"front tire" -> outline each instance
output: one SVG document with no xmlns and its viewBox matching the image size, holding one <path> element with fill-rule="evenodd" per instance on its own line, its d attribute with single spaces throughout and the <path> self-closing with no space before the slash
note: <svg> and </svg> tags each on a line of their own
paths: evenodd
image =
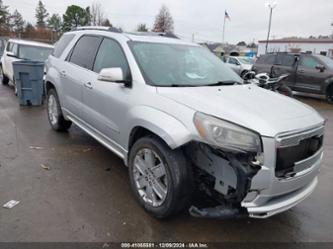
<svg viewBox="0 0 333 249">
<path fill-rule="evenodd" d="M 293 95 L 292 91 L 289 87 L 285 85 L 282 85 L 278 87 L 277 91 L 281 94 L 289 97 L 293 97 Z"/>
<path fill-rule="evenodd" d="M 150 136 L 142 138 L 135 142 L 129 153 L 129 175 L 132 190 L 137 200 L 144 209 L 155 217 L 160 219 L 170 217 L 180 212 L 189 207 L 191 199 L 193 187 L 193 177 L 192 170 L 185 158 L 181 150 L 172 150 L 160 139 L 154 136 Z"/>
<path fill-rule="evenodd" d="M 59 131 L 67 131 L 70 127 L 72 123 L 71 121 L 65 120 L 62 113 L 60 104 L 59 99 L 57 93 L 55 89 L 51 89 L 48 91 L 47 100 L 47 109 L 48 119 L 51 126 L 54 130 Z"/>
</svg>

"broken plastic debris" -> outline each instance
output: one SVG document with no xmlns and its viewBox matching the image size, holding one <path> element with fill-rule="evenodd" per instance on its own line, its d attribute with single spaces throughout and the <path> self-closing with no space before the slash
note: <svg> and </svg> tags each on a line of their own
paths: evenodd
<svg viewBox="0 0 333 249">
<path fill-rule="evenodd" d="M 12 200 L 3 205 L 3 208 L 11 209 L 12 208 L 21 202 L 16 200 Z"/>
<path fill-rule="evenodd" d="M 43 147 L 35 146 L 29 146 L 30 149 L 41 150 L 43 149 Z"/>
<path fill-rule="evenodd" d="M 40 164 L 41 168 L 45 169 L 46 170 L 50 170 L 50 167 L 43 164 Z"/>
</svg>

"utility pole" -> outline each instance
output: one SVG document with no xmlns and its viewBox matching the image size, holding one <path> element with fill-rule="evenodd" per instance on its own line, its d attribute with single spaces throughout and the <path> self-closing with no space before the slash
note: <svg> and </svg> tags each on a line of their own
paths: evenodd
<svg viewBox="0 0 333 249">
<path fill-rule="evenodd" d="M 269 20 L 268 31 L 266 43 L 265 52 L 266 54 L 268 50 L 268 45 L 270 33 L 271 28 L 272 14 L 274 8 L 276 7 L 277 3 L 276 2 L 270 3 L 266 4 L 266 5 L 270 10 Z"/>
</svg>

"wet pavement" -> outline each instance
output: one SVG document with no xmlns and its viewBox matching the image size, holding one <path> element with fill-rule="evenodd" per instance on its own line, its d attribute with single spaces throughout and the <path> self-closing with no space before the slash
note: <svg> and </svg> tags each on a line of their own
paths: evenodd
<svg viewBox="0 0 333 249">
<path fill-rule="evenodd" d="M 200 241 L 204 242 L 237 241 L 277 241 L 281 242 L 300 241 L 333 241 L 333 107 L 322 100 L 306 97 L 298 97 L 303 101 L 317 109 L 327 120 L 324 161 L 320 175 L 319 185 L 311 196 L 293 209 L 265 220 L 250 219 L 228 220 L 215 220 L 194 218 L 185 213 L 170 220 L 160 221 L 153 218 L 144 212 L 135 201 L 130 190 L 127 170 L 122 161 L 74 125 L 67 133 L 56 133 L 50 129 L 44 107 L 20 107 L 11 88 L 0 85 L 0 206 L 10 200 L 20 200 L 19 204 L 12 209 L 0 208 L 0 241 L 51 241 L 55 242 L 82 241 L 112 241 L 116 242 L 131 241 Z M 42 168 L 41 164 L 48 166 L 49 170 Z M 41 147 L 35 148 L 29 146 Z"/>
</svg>

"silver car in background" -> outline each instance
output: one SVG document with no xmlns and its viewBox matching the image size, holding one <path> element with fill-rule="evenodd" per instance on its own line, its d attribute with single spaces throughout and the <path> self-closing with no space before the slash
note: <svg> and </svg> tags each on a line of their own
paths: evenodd
<svg viewBox="0 0 333 249">
<path fill-rule="evenodd" d="M 227 57 L 225 62 L 227 66 L 228 66 L 232 69 L 239 75 L 242 77 L 243 75 L 252 70 L 252 67 L 254 63 L 254 59 L 250 57 L 242 57 L 230 56 L 228 57 Z"/>
<path fill-rule="evenodd" d="M 284 211 L 296 205 L 312 193 L 318 182 L 318 174 L 323 155 L 324 119 L 312 108 L 295 100 L 250 84 L 244 84 L 243 80 L 214 55 L 199 45 L 168 37 L 162 33 L 140 33 L 136 34 L 124 33 L 114 28 L 84 27 L 64 34 L 47 61 L 46 87 L 47 91 L 47 113 L 50 125 L 55 131 L 67 131 L 73 122 L 120 157 L 128 168 L 131 187 L 138 202 L 146 211 L 158 218 L 166 218 L 187 209 L 194 216 L 223 218 L 246 215 L 255 218 L 265 218 Z M 198 202 L 201 195 L 210 198 L 209 202 Z"/>
</svg>

